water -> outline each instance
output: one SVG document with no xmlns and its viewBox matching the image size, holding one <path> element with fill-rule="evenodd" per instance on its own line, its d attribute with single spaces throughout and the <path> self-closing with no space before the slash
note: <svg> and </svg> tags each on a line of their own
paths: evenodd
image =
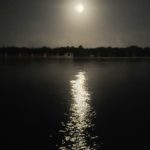
<svg viewBox="0 0 150 150">
<path fill-rule="evenodd" d="M 2 115 L 1 120 L 2 130 L 1 134 L 5 147 L 8 147 L 28 150 L 33 149 L 53 150 L 57 149 L 66 150 L 91 150 L 104 149 L 108 150 L 115 149 L 134 149 L 139 148 L 144 149 L 148 147 L 149 138 L 146 137 L 149 136 L 150 98 L 149 90 L 150 88 L 150 61 L 143 60 L 133 61 L 126 60 L 122 61 L 106 60 L 108 61 L 92 60 L 17 60 L 0 61 L 0 87 L 1 113 Z"/>
<path fill-rule="evenodd" d="M 63 126 L 66 126 L 65 128 L 65 130 L 60 130 L 60 132 L 64 133 L 64 137 L 62 140 L 62 145 L 59 149 L 63 150 L 70 149 L 74 150 L 81 149 L 92 150 L 98 148 L 96 144 L 97 143 L 91 142 L 92 145 L 89 144 L 88 141 L 94 139 L 92 138 L 96 138 L 90 135 L 90 131 L 88 131 L 88 129 L 92 129 L 93 127 L 92 121 L 91 121 L 94 116 L 95 112 L 91 110 L 93 109 L 92 108 L 90 104 L 91 99 L 90 97 L 90 93 L 87 88 L 86 81 L 86 77 L 85 72 L 80 72 L 76 75 L 75 76 L 75 80 L 72 80 L 70 81 L 71 85 L 71 90 L 72 100 L 71 104 L 70 109 L 69 119 L 66 125 L 63 122 Z"/>
</svg>

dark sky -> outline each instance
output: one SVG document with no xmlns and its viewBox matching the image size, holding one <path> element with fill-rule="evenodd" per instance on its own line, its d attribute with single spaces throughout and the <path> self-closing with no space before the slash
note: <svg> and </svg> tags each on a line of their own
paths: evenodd
<svg viewBox="0 0 150 150">
<path fill-rule="evenodd" d="M 138 45 L 143 47 L 150 46 L 150 0 L 0 0 L 0 46 L 27 46 L 31 47 L 48 46 L 54 47 L 65 46 L 77 46 L 82 45 L 85 47 L 110 46 L 126 47 L 132 45 Z M 80 14 L 74 9 L 78 3 L 82 3 L 84 7 L 84 12 Z"/>
</svg>

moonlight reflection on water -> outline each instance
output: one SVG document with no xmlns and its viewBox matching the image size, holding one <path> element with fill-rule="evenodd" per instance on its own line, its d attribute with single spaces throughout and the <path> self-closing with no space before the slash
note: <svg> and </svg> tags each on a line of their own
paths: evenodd
<svg viewBox="0 0 150 150">
<path fill-rule="evenodd" d="M 90 104 L 91 99 L 90 96 L 91 96 L 88 90 L 86 81 L 87 81 L 86 75 L 85 72 L 79 72 L 76 76 L 75 74 L 75 79 L 70 81 L 71 89 L 72 100 L 68 122 L 65 125 L 64 123 L 65 128 L 63 132 L 63 130 L 59 131 L 64 133 L 64 137 L 62 140 L 62 146 L 58 149 L 65 150 L 69 150 L 67 149 L 74 150 L 81 150 L 79 149 L 86 150 L 92 150 L 97 149 L 98 145 L 93 141 L 98 137 L 91 135 L 91 130 L 93 129 L 94 125 L 92 124 L 92 120 L 95 115 L 95 113 L 92 109 L 91 105 Z"/>
</svg>

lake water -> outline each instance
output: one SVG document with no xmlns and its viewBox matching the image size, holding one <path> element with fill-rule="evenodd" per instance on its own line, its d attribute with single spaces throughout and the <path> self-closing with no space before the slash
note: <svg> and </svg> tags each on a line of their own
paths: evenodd
<svg viewBox="0 0 150 150">
<path fill-rule="evenodd" d="M 149 137 L 150 99 L 150 61 L 146 60 L 107 60 L 103 61 L 97 60 L 57 60 L 5 60 L 0 62 L 0 90 L 1 112 L 2 116 L 1 120 L 3 141 L 8 143 L 4 147 L 9 146 L 16 149 L 33 150 L 39 149 L 42 150 L 94 150 L 104 149 L 108 150 L 117 149 L 123 150 L 140 148 L 145 150 L 149 145 Z"/>
</svg>

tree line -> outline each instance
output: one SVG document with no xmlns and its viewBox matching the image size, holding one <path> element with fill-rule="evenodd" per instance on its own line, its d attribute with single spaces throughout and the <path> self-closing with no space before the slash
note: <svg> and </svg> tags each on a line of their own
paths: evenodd
<svg viewBox="0 0 150 150">
<path fill-rule="evenodd" d="M 69 47 L 70 46 L 66 47 L 52 48 L 46 47 L 36 48 L 18 47 L 1 47 L 0 50 L 0 56 L 62 56 L 81 57 L 150 57 L 150 48 L 148 47 L 143 48 L 136 46 L 132 46 L 124 48 L 118 48 L 106 47 L 88 48 L 83 48 L 82 46 L 76 47 Z"/>
</svg>

